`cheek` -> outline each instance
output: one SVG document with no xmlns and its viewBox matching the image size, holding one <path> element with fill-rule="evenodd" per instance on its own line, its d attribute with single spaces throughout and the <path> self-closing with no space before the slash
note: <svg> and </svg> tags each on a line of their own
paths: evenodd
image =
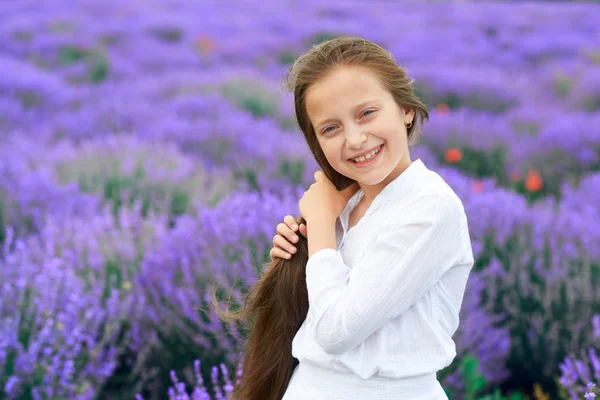
<svg viewBox="0 0 600 400">
<path fill-rule="evenodd" d="M 322 144 L 321 149 L 327 161 L 331 164 L 333 164 L 337 162 L 337 158 L 339 158 L 339 155 L 337 155 L 331 145 L 327 145 L 323 146 Z"/>
<path fill-rule="evenodd" d="M 339 144 L 337 144 L 332 140 L 330 140 L 326 142 L 321 144 L 321 148 L 323 152 L 329 161 L 330 160 L 335 159 L 335 157 L 339 157 L 338 153 L 341 148 Z"/>
<path fill-rule="evenodd" d="M 373 122 L 370 128 L 373 134 L 383 137 L 389 137 L 393 132 L 397 132 L 399 130 L 398 123 L 395 119 L 389 118 L 380 118 Z"/>
<path fill-rule="evenodd" d="M 335 145 L 331 145 L 323 147 L 322 148 L 324 154 L 326 159 L 332 167 L 334 169 L 339 173 L 343 173 L 346 164 L 342 158 L 343 153 L 342 144 L 337 144 Z"/>
</svg>

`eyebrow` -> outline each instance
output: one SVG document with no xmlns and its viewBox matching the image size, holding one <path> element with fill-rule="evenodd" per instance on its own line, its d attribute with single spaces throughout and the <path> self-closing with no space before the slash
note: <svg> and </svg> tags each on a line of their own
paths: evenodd
<svg viewBox="0 0 600 400">
<path fill-rule="evenodd" d="M 364 101 L 355 106 L 354 109 L 355 111 L 369 104 L 378 102 L 378 100 L 372 99 L 374 100 L 370 100 Z M 336 120 L 335 118 L 328 118 L 318 122 L 315 126 L 320 127 L 324 124 L 330 122 L 332 122 Z"/>
</svg>

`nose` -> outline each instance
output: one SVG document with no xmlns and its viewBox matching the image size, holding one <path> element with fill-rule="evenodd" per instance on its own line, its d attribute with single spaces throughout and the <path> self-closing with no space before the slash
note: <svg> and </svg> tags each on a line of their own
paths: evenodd
<svg viewBox="0 0 600 400">
<path fill-rule="evenodd" d="M 367 140 L 367 134 L 363 131 L 362 127 L 355 125 L 350 125 L 352 126 L 347 126 L 344 130 L 346 143 L 347 147 L 351 149 L 358 149 L 362 148 L 364 144 Z"/>
</svg>

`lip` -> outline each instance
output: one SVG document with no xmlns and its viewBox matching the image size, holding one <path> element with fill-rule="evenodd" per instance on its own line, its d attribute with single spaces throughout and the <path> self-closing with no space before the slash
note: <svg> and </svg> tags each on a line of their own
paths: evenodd
<svg viewBox="0 0 600 400">
<path fill-rule="evenodd" d="M 382 144 L 379 145 L 365 151 L 364 152 L 354 156 L 348 159 L 348 161 L 352 161 L 355 158 L 357 158 L 365 155 L 376 149 L 380 148 L 384 145 Z"/>
<path fill-rule="evenodd" d="M 353 167 L 361 169 L 370 167 L 376 163 L 377 163 L 383 152 L 383 149 L 384 145 L 380 145 L 380 150 L 376 155 L 376 156 L 365 162 L 361 164 L 357 164 L 352 161 L 352 159 L 351 158 L 348 162 L 352 163 Z"/>
</svg>

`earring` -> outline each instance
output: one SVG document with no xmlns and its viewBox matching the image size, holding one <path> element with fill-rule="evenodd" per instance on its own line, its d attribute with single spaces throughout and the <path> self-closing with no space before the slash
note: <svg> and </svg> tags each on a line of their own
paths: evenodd
<svg viewBox="0 0 600 400">
<path fill-rule="evenodd" d="M 407 125 L 406 123 L 406 128 L 411 128 L 412 126 L 412 121 L 410 121 Z"/>
</svg>

